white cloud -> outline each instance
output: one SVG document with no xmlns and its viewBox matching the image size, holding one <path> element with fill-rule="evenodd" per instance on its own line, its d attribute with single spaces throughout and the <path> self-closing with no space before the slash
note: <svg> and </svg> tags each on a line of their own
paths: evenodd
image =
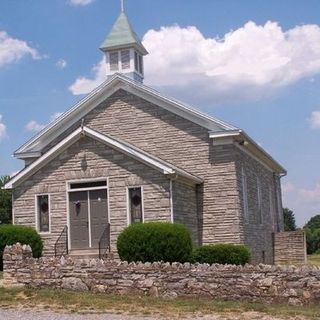
<svg viewBox="0 0 320 320">
<path fill-rule="evenodd" d="M 320 111 L 316 111 L 312 112 L 310 119 L 309 119 L 311 126 L 312 129 L 320 129 Z"/>
<path fill-rule="evenodd" d="M 48 124 L 43 124 L 36 122 L 38 121 L 32 120 L 30 121 L 29 121 L 25 127 L 26 130 L 29 131 L 34 132 L 38 132 L 44 129 L 47 125 Z M 52 122 L 62 115 L 62 113 L 61 112 L 57 112 L 52 115 L 51 116 L 49 122 L 50 123 Z"/>
<path fill-rule="evenodd" d="M 45 125 L 43 124 L 41 124 L 34 120 L 30 120 L 32 121 L 29 121 L 25 127 L 26 130 L 28 131 L 37 132 L 42 130 L 43 128 L 44 130 Z"/>
<path fill-rule="evenodd" d="M 105 60 L 103 57 L 102 61 L 95 66 L 94 66 L 92 70 L 94 74 L 94 79 L 90 79 L 83 77 L 78 78 L 69 88 L 70 91 L 75 95 L 86 94 L 90 92 L 99 85 L 105 80 L 106 80 L 106 69 Z"/>
<path fill-rule="evenodd" d="M 76 6 L 85 6 L 90 4 L 94 2 L 96 0 L 70 0 L 67 2 L 71 5 Z"/>
<path fill-rule="evenodd" d="M 34 59 L 40 59 L 41 57 L 36 49 L 29 46 L 28 43 L 22 40 L 12 38 L 4 31 L 0 31 L 0 67 L 8 64 L 13 63 L 21 59 L 26 56 L 30 56 Z"/>
<path fill-rule="evenodd" d="M 284 207 L 288 207 L 294 211 L 298 225 L 302 226 L 313 216 L 320 213 L 320 182 L 313 186 L 303 187 L 295 185 L 290 182 L 282 182 L 283 199 L 283 203 Z"/>
<path fill-rule="evenodd" d="M 58 118 L 64 113 L 61 112 L 58 112 L 54 113 L 52 116 L 51 114 L 50 121 L 51 122 L 52 122 L 56 120 Z"/>
<path fill-rule="evenodd" d="M 150 54 L 145 59 L 146 84 L 159 88 L 165 92 L 190 101 L 215 103 L 256 99 L 272 93 L 301 79 L 308 78 L 320 73 L 320 25 L 307 25 L 297 26 L 287 31 L 282 30 L 278 23 L 269 21 L 264 25 L 258 25 L 253 22 L 246 23 L 243 27 L 225 34 L 222 39 L 214 38 L 207 38 L 194 26 L 184 28 L 177 26 L 163 27 L 159 30 L 149 30 L 143 38 L 143 42 Z M 74 94 L 87 93 L 100 83 L 106 78 L 105 73 L 104 62 L 102 61 L 93 68 L 94 76 L 92 80 L 84 77 L 77 79 L 70 89 Z"/>
<path fill-rule="evenodd" d="M 317 183 L 315 187 L 311 189 L 301 189 L 299 190 L 299 194 L 304 201 L 311 202 L 316 202 L 320 204 L 320 183 Z"/>
<path fill-rule="evenodd" d="M 6 126 L 3 122 L 2 120 L 2 116 L 0 113 L 0 142 L 6 135 Z"/>
<path fill-rule="evenodd" d="M 282 184 L 282 192 L 285 194 L 291 193 L 291 192 L 295 191 L 296 188 L 295 187 L 291 182 L 286 182 Z"/>
<path fill-rule="evenodd" d="M 59 59 L 56 63 L 56 67 L 60 69 L 63 69 L 67 67 L 67 61 L 63 59 Z"/>
</svg>

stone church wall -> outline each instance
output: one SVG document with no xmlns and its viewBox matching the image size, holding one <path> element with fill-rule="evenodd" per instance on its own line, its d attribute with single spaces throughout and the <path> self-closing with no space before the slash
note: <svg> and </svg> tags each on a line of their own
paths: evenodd
<svg viewBox="0 0 320 320">
<path fill-rule="evenodd" d="M 281 231 L 283 227 L 282 208 L 278 207 L 276 182 L 273 173 L 259 162 L 251 157 L 239 148 L 237 151 L 237 161 L 236 161 L 240 201 L 241 205 L 241 226 L 243 237 L 243 242 L 250 247 L 252 255 L 252 262 L 257 263 L 261 263 L 273 264 L 274 257 L 273 234 Z M 247 212 L 245 212 L 243 177 L 244 173 L 247 181 Z M 259 208 L 257 181 L 259 180 L 261 201 L 261 212 Z"/>
<path fill-rule="evenodd" d="M 173 219 L 175 223 L 180 223 L 186 225 L 190 231 L 192 236 L 193 244 L 198 245 L 199 243 L 199 229 L 198 231 L 199 223 L 198 219 L 197 196 L 197 187 L 178 181 L 173 181 Z"/>
<path fill-rule="evenodd" d="M 192 224 L 193 229 L 197 223 L 198 236 L 200 244 L 224 243 L 246 244 L 252 248 L 253 255 L 255 262 L 270 262 L 273 258 L 270 245 L 272 222 L 269 216 L 265 216 L 265 225 L 256 227 L 243 222 L 242 212 L 241 193 L 239 182 L 239 149 L 232 144 L 215 146 L 210 139 L 208 130 L 196 124 L 128 92 L 119 90 L 87 115 L 84 120 L 85 125 L 104 134 L 107 134 L 127 142 L 184 170 L 202 179 L 204 183 L 197 190 L 197 222 Z M 16 204 L 18 223 L 33 224 L 34 214 L 30 209 L 22 215 L 21 208 L 25 207 L 22 200 Z M 104 169 L 98 169 L 93 160 L 93 164 L 85 175 L 95 177 L 105 175 Z M 81 124 L 77 123 L 49 145 L 50 148 Z M 191 223 L 191 213 L 194 209 L 193 207 L 184 212 L 177 210 L 180 216 L 187 215 L 187 223 Z M 64 186 L 60 185 L 61 191 L 57 205 L 66 210 L 63 200 Z M 269 181 L 269 177 L 259 167 L 257 172 L 263 183 Z M 247 156 L 248 167 L 258 167 L 251 157 Z M 34 181 L 30 181 L 17 188 L 27 190 L 28 185 L 34 187 Z M 39 172 L 48 185 L 49 182 L 44 171 Z M 123 210 L 124 202 L 118 202 L 120 209 L 113 208 L 114 211 Z M 68 174 L 60 173 L 58 181 L 62 178 L 67 178 Z M 264 195 L 263 201 L 266 208 L 268 200 Z M 119 225 L 114 233 L 119 233 Z M 82 176 L 79 172 L 75 176 Z M 263 251 L 265 259 L 261 256 Z M 254 201 L 252 207 L 254 212 Z M 186 190 L 189 195 L 190 190 Z"/>
<path fill-rule="evenodd" d="M 85 125 L 93 129 L 125 141 L 186 171 L 204 180 L 203 186 L 199 196 L 202 202 L 197 209 L 200 222 L 199 231 L 201 236 L 200 243 L 216 243 L 220 242 L 235 243 L 240 243 L 239 214 L 237 183 L 235 167 L 235 155 L 233 146 L 213 146 L 209 136 L 208 130 L 165 109 L 123 90 L 119 90 L 85 117 Z"/>
<path fill-rule="evenodd" d="M 50 211 L 51 233 L 42 234 L 45 244 L 45 255 L 53 255 L 55 242 L 64 228 L 68 223 L 67 202 L 67 187 L 66 182 L 70 180 L 90 178 L 108 178 L 109 184 L 109 213 L 111 229 L 111 247 L 115 251 L 118 234 L 128 225 L 127 208 L 127 187 L 134 186 L 143 186 L 145 221 L 171 221 L 170 194 L 170 186 L 169 179 L 159 172 L 105 145 L 90 138 L 86 137 L 80 140 L 63 152 L 14 190 L 14 223 L 32 226 L 36 228 L 36 194 L 50 194 Z"/>
</svg>

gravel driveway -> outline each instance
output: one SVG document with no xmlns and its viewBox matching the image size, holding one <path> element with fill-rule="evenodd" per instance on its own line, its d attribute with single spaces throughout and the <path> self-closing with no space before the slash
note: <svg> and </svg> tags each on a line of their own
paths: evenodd
<svg viewBox="0 0 320 320">
<path fill-rule="evenodd" d="M 36 311 L 14 310 L 4 310 L 0 309 L 0 320 L 67 320 L 156 320 L 161 318 L 157 316 L 149 317 L 138 316 L 116 315 L 109 314 L 97 315 L 89 315 L 67 314 L 63 314 L 50 312 Z M 253 312 L 249 312 L 241 315 L 215 315 L 196 317 L 198 316 L 188 317 L 186 318 L 178 317 L 175 319 L 210 320 L 281 320 L 284 318 L 279 318 L 268 316 L 263 315 L 259 313 Z M 291 320 L 295 319 L 300 320 L 305 319 L 300 317 L 290 318 Z"/>
</svg>

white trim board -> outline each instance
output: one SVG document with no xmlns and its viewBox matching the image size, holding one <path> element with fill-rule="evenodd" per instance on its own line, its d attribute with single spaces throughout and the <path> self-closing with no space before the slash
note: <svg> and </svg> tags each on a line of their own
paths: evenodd
<svg viewBox="0 0 320 320">
<path fill-rule="evenodd" d="M 137 148 L 106 135 L 100 133 L 87 127 L 80 127 L 38 159 L 15 176 L 5 185 L 5 189 L 11 189 L 32 175 L 45 165 L 83 136 L 88 136 L 117 150 L 155 169 L 168 176 L 177 175 L 192 181 L 196 184 L 202 183 L 202 179 L 194 176 L 186 172 L 147 153 Z"/>
<path fill-rule="evenodd" d="M 92 248 L 92 238 L 91 221 L 91 208 L 90 195 L 90 191 L 86 190 L 84 191 L 82 191 L 87 193 L 87 202 L 88 208 L 87 212 L 88 218 L 88 228 L 89 244 L 89 248 Z"/>
<path fill-rule="evenodd" d="M 275 172 L 281 174 L 286 174 L 286 170 L 276 161 L 262 148 L 242 130 L 232 130 L 234 131 L 224 132 L 223 131 L 217 132 L 210 132 L 209 135 L 210 139 L 212 139 L 214 145 L 220 145 L 233 143 L 237 147 L 241 150 L 246 153 L 251 157 L 258 161 L 260 163 L 266 168 L 272 172 Z"/>
<path fill-rule="evenodd" d="M 106 177 L 100 177 L 96 178 L 85 178 L 69 180 L 67 182 L 67 191 L 73 193 L 71 192 L 90 191 L 99 190 L 103 190 L 109 187 L 108 184 L 108 178 Z M 92 187 L 88 187 L 73 189 L 71 188 L 71 184 L 78 184 L 94 182 L 106 182 L 106 185 L 104 186 Z"/>
<path fill-rule="evenodd" d="M 170 194 L 170 217 L 171 223 L 174 223 L 174 219 L 173 198 L 173 181 L 174 180 L 170 179 L 170 186 L 169 190 Z"/>
<path fill-rule="evenodd" d="M 79 128 L 76 130 L 51 149 L 45 154 L 39 158 L 29 166 L 22 170 L 9 181 L 4 187 L 6 189 L 11 189 L 18 182 L 23 181 L 29 177 L 35 172 L 42 167 L 59 154 L 69 147 L 73 143 L 79 139 L 82 130 Z"/>
</svg>

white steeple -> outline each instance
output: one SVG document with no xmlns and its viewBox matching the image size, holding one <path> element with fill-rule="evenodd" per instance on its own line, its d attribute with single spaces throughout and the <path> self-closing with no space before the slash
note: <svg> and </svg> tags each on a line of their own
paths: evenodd
<svg viewBox="0 0 320 320">
<path fill-rule="evenodd" d="M 110 76 L 116 73 L 121 73 L 139 82 L 143 82 L 144 76 L 143 56 L 149 54 L 134 31 L 125 12 L 124 4 L 124 0 L 121 0 L 121 12 L 111 31 L 100 47 L 100 49 L 105 53 L 107 68 L 107 75 Z"/>
</svg>

